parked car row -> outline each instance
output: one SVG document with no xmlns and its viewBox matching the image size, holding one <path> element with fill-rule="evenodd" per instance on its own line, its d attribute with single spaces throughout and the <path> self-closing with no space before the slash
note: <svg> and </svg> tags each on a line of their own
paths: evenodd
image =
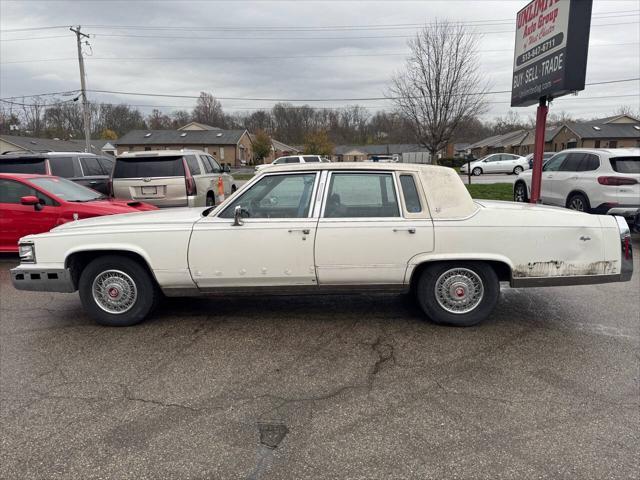
<svg viewBox="0 0 640 480">
<path fill-rule="evenodd" d="M 186 150 L 161 150 L 125 153 L 114 159 L 87 153 L 70 152 L 10 154 L 0 156 L 0 173 L 23 173 L 45 175 L 53 175 L 65 178 L 109 196 L 127 200 L 142 201 L 161 207 L 190 206 L 213 206 L 222 190 L 227 196 L 236 191 L 237 186 L 232 176 L 228 165 L 221 166 L 212 155 L 200 151 Z"/>
<path fill-rule="evenodd" d="M 640 148 L 629 149 L 571 149 L 562 151 L 556 154 L 544 164 L 542 173 L 540 199 L 544 204 L 553 205 L 590 213 L 619 215 L 625 217 L 630 224 L 636 228 L 640 228 Z M 532 170 L 520 174 L 514 184 L 513 194 L 515 202 L 527 202 L 531 194 Z"/>
</svg>

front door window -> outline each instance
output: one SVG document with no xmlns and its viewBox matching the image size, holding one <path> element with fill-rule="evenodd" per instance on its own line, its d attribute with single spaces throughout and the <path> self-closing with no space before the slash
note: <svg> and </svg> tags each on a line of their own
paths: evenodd
<svg viewBox="0 0 640 480">
<path fill-rule="evenodd" d="M 237 206 L 242 207 L 242 215 L 246 218 L 305 218 L 309 217 L 312 194 L 316 173 L 278 175 L 268 175 L 264 177 L 231 203 L 219 216 L 223 218 L 233 218 Z"/>
</svg>

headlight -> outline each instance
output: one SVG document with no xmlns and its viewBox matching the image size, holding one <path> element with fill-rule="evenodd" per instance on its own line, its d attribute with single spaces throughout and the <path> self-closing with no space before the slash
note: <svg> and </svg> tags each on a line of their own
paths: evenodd
<svg viewBox="0 0 640 480">
<path fill-rule="evenodd" d="M 35 246 L 31 243 L 20 243 L 19 246 L 19 255 L 21 262 L 26 263 L 35 263 Z"/>
</svg>

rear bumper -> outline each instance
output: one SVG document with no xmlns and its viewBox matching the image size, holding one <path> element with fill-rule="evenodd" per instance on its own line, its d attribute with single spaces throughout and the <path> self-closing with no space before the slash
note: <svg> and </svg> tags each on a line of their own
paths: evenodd
<svg viewBox="0 0 640 480">
<path fill-rule="evenodd" d="M 17 290 L 69 293 L 76 291 L 76 289 L 69 269 L 40 269 L 34 266 L 28 268 L 20 266 L 10 270 L 12 284 Z"/>
</svg>

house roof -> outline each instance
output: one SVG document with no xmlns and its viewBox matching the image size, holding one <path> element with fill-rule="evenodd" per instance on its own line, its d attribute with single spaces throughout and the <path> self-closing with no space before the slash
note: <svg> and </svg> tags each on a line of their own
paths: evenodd
<svg viewBox="0 0 640 480">
<path fill-rule="evenodd" d="M 72 152 L 84 152 L 85 143 L 84 140 L 70 140 L 50 139 L 33 137 L 6 135 L 0 135 L 0 139 L 17 147 L 16 150 L 23 150 L 35 152 L 53 152 L 57 151 Z M 102 146 L 108 141 L 103 140 L 91 140 L 90 142 L 92 153 L 100 154 Z"/>
<path fill-rule="evenodd" d="M 223 130 L 217 129 L 215 130 L 135 130 L 129 132 L 115 142 L 117 146 L 138 145 L 236 145 L 247 130 Z"/>
<path fill-rule="evenodd" d="M 589 122 L 587 123 L 567 123 L 566 126 L 573 132 L 581 138 L 595 139 L 610 138 L 614 139 L 629 138 L 635 138 L 640 139 L 640 123 L 611 123 Z"/>
<path fill-rule="evenodd" d="M 624 119 L 628 120 L 632 120 L 636 122 L 636 123 L 640 122 L 640 120 L 630 115 L 624 114 L 620 114 L 593 120 L 584 123 L 615 123 L 616 120 Z"/>
<path fill-rule="evenodd" d="M 387 155 L 400 154 L 410 152 L 425 151 L 424 147 L 423 147 L 418 144 L 379 144 L 375 145 L 338 145 L 334 147 L 334 155 L 342 155 L 347 154 L 350 152 L 361 152 L 362 154 L 373 155 Z"/>
<path fill-rule="evenodd" d="M 471 149 L 488 147 L 491 148 L 499 148 L 508 146 L 519 145 L 526 139 L 529 132 L 525 130 L 515 130 L 517 131 L 508 132 L 504 134 L 489 137 L 470 145 L 467 148 Z"/>
</svg>

